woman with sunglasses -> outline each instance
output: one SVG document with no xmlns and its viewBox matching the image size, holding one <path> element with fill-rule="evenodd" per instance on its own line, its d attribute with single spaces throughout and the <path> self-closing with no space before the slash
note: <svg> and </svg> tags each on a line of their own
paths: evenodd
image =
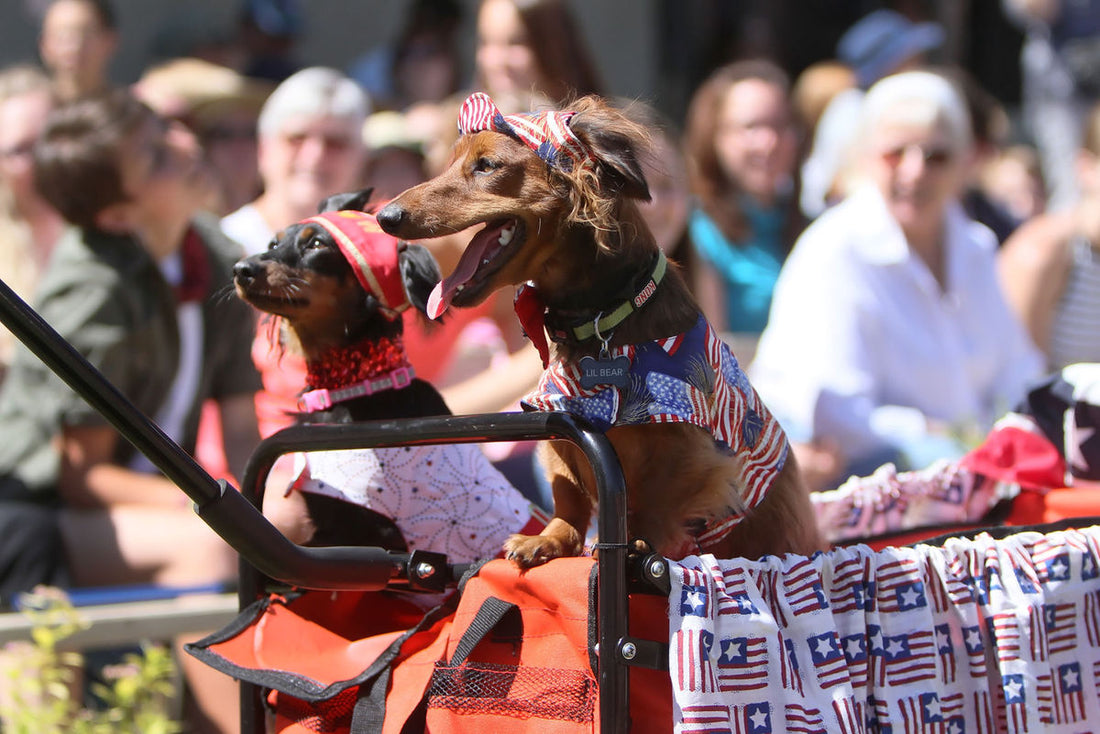
<svg viewBox="0 0 1100 734">
<path fill-rule="evenodd" d="M 959 202 L 972 152 L 971 126 L 963 98 L 948 80 L 931 72 L 913 71 L 890 76 L 872 86 L 862 104 L 855 157 L 860 182 L 848 197 L 818 218 L 799 238 L 778 279 L 769 320 L 752 368 L 753 383 L 770 408 L 804 447 L 832 446 L 842 458 L 836 480 L 869 473 L 882 463 L 893 460 L 899 470 L 922 468 L 941 458 L 956 458 L 964 449 L 959 437 L 979 435 L 1024 396 L 1027 383 L 1043 369 L 1040 355 L 1008 306 L 997 281 L 994 262 L 996 242 L 991 231 L 966 217 Z"/>
</svg>

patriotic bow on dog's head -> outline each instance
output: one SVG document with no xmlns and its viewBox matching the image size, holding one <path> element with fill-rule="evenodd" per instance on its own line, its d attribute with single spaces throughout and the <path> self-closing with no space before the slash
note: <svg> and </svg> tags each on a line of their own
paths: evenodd
<svg viewBox="0 0 1100 734">
<path fill-rule="evenodd" d="M 392 321 L 411 305 L 408 299 L 398 261 L 398 240 L 382 231 L 374 215 L 359 211 L 343 210 L 326 212 L 306 219 L 302 223 L 313 223 L 322 227 L 331 234 L 340 250 L 351 266 L 354 274 L 362 287 L 380 302 L 382 312 Z"/>
<path fill-rule="evenodd" d="M 461 135 L 489 130 L 508 135 L 525 144 L 547 163 L 567 173 L 576 165 L 585 165 L 593 160 L 587 148 L 569 127 L 569 122 L 575 113 L 567 111 L 553 111 L 508 115 L 503 115 L 488 95 L 480 92 L 469 96 L 462 105 L 459 115 L 458 125 Z"/>
</svg>

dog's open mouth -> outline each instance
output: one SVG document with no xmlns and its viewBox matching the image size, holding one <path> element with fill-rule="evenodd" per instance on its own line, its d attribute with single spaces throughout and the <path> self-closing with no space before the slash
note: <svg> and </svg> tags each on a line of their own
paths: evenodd
<svg viewBox="0 0 1100 734">
<path fill-rule="evenodd" d="M 475 235 L 465 249 L 454 271 L 436 286 L 428 301 L 428 316 L 433 319 L 437 318 L 454 302 L 457 306 L 469 305 L 476 302 L 477 296 L 484 290 L 490 276 L 498 271 L 518 250 L 524 236 L 524 227 L 522 221 L 517 219 L 505 219 L 487 223 L 485 227 Z"/>
</svg>

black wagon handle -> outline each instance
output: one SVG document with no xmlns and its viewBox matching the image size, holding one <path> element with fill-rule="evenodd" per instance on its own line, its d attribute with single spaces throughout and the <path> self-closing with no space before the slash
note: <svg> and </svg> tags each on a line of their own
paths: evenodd
<svg viewBox="0 0 1100 734">
<path fill-rule="evenodd" d="M 408 556 L 370 547 L 307 548 L 293 543 L 280 533 L 248 498 L 225 481 L 215 479 L 147 417 L 0 278 L 0 321 L 30 350 L 193 501 L 200 517 L 259 572 L 285 583 L 308 588 L 378 590 L 407 570 Z M 261 443 L 249 463 L 245 478 L 258 484 L 278 455 L 294 446 L 295 450 L 364 447 L 433 443 L 552 439 L 570 440 L 582 450 L 594 470 L 599 494 L 598 517 L 599 546 L 597 591 L 600 619 L 600 705 L 601 731 L 623 731 L 628 695 L 627 668 L 612 654 L 627 631 L 627 596 L 626 573 L 627 542 L 625 486 L 618 458 L 606 437 L 583 419 L 563 413 L 512 413 L 373 422 L 350 431 L 319 426 L 287 428 Z"/>
</svg>

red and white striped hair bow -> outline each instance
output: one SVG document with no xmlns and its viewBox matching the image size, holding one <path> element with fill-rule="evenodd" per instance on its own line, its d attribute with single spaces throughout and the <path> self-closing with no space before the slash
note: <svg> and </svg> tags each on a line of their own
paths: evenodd
<svg viewBox="0 0 1100 734">
<path fill-rule="evenodd" d="M 464 102 L 459 113 L 458 126 L 461 135 L 489 130 L 508 135 L 525 144 L 547 163 L 566 172 L 571 171 L 574 165 L 584 165 L 593 161 L 591 154 L 584 144 L 569 127 L 569 122 L 576 112 L 568 111 L 552 111 L 504 115 L 487 94 L 479 92 L 471 95 Z"/>
</svg>

